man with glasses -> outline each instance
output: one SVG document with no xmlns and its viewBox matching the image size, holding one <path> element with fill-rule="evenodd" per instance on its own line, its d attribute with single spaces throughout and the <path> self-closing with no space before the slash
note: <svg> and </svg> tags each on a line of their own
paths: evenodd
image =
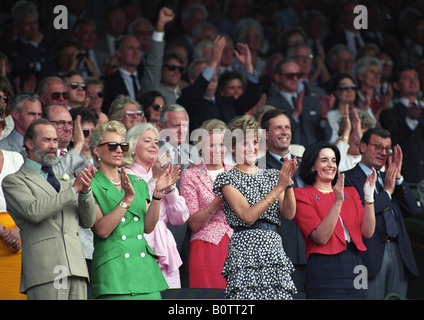
<svg viewBox="0 0 424 320">
<path fill-rule="evenodd" d="M 61 105 L 67 108 L 68 104 L 69 94 L 67 87 L 66 82 L 60 78 L 55 76 L 47 76 L 41 80 L 39 84 L 38 89 L 39 98 L 42 104 L 43 109 L 50 105 Z"/>
<path fill-rule="evenodd" d="M 8 136 L 0 141 L 0 149 L 10 151 L 15 151 L 21 154 L 26 157 L 26 152 L 23 147 L 24 143 L 24 136 L 27 129 L 30 124 L 37 119 L 41 118 L 42 114 L 42 109 L 38 93 L 22 93 L 15 96 L 11 101 L 10 105 L 12 117 L 14 121 L 14 128 Z"/>
<path fill-rule="evenodd" d="M 300 83 L 301 73 L 299 65 L 294 60 L 282 60 L 275 66 L 274 77 L 278 84 L 278 92 L 273 92 L 267 99 L 266 104 L 271 105 L 278 109 L 286 110 L 291 121 L 293 134 L 292 139 L 292 143 L 307 146 L 313 142 L 326 139 L 327 135 L 327 131 L 328 125 L 325 120 L 325 108 L 323 108 L 324 114 L 321 114 L 321 109 L 319 101 L 315 98 L 304 94 L 305 90 L 299 93 L 297 91 Z"/>
<path fill-rule="evenodd" d="M 75 124 L 69 111 L 65 107 L 58 105 L 51 105 L 44 110 L 44 117 L 52 123 L 56 130 L 58 141 L 57 155 L 58 159 L 57 163 L 53 166 L 54 174 L 62 176 L 66 174 L 70 177 L 75 176 L 82 171 L 89 161 L 87 157 L 82 154 L 82 151 L 84 143 L 84 135 L 81 126 L 81 117 L 77 117 Z M 72 149 L 68 149 L 72 140 Z"/>
<path fill-rule="evenodd" d="M 414 195 L 409 188 L 401 174 L 401 170 L 403 158 L 401 146 L 397 145 L 393 146 L 393 155 L 391 154 L 392 144 L 391 135 L 387 130 L 380 128 L 371 128 L 363 134 L 359 147 L 363 159 L 352 169 L 345 173 L 345 186 L 352 186 L 356 188 L 361 199 L 364 200 L 364 193 L 363 186 L 367 176 L 371 173 L 373 168 L 377 171 L 378 177 L 375 188 L 374 204 L 376 217 L 376 223 L 374 235 L 368 239 L 364 239 L 364 243 L 367 248 L 361 255 L 368 272 L 368 299 L 384 299 L 388 293 L 395 293 L 406 299 L 408 280 L 419 275 L 403 218 L 419 213 Z M 385 172 L 379 171 L 386 166 Z"/>
</svg>

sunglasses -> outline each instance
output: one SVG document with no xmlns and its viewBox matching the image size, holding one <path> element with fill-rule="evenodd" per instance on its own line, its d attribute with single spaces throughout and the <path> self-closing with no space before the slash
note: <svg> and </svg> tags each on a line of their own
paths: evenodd
<svg viewBox="0 0 424 320">
<path fill-rule="evenodd" d="M 125 112 L 125 116 L 128 118 L 143 117 L 144 115 L 143 111 L 138 110 L 136 111 L 127 111 Z"/>
<path fill-rule="evenodd" d="M 89 136 L 91 134 L 92 130 L 88 129 L 83 129 L 82 132 L 83 130 L 83 134 L 85 138 Z"/>
<path fill-rule="evenodd" d="M 87 84 L 85 83 L 72 82 L 70 85 L 70 87 L 74 90 L 75 90 L 79 87 L 80 87 L 84 90 L 87 90 Z"/>
<path fill-rule="evenodd" d="M 100 92 L 97 92 L 97 96 L 100 98 L 103 98 L 104 97 L 104 93 L 102 91 L 98 91 Z"/>
<path fill-rule="evenodd" d="M 296 78 L 299 79 L 301 78 L 301 73 L 282 73 L 281 75 L 285 77 L 289 80 L 295 80 Z"/>
<path fill-rule="evenodd" d="M 125 142 L 120 143 L 114 142 L 104 142 L 106 143 L 99 144 L 98 147 L 105 145 L 107 145 L 110 152 L 111 151 L 116 151 L 119 145 L 122 151 L 123 152 L 127 152 L 129 149 L 129 143 Z"/>
<path fill-rule="evenodd" d="M 179 66 L 172 64 L 166 64 L 162 67 L 164 67 L 168 68 L 169 71 L 173 71 L 178 70 L 181 74 L 184 70 L 184 67 L 183 66 Z"/>
<path fill-rule="evenodd" d="M 6 95 L 0 95 L 0 99 L 3 99 L 6 104 L 8 101 L 8 96 Z"/>
<path fill-rule="evenodd" d="M 67 92 L 53 92 L 55 93 L 51 93 L 51 95 L 50 95 L 53 100 L 57 100 L 61 97 L 60 96 L 64 97 L 62 98 L 66 100 L 69 98 L 69 93 Z"/>
<path fill-rule="evenodd" d="M 163 105 L 155 104 L 151 106 L 155 111 L 158 111 L 164 107 Z"/>
<path fill-rule="evenodd" d="M 356 84 L 347 85 L 349 84 L 343 84 L 341 85 L 340 85 L 337 89 L 341 91 L 345 91 L 350 90 L 348 89 L 354 90 L 358 87 L 357 86 Z"/>
</svg>

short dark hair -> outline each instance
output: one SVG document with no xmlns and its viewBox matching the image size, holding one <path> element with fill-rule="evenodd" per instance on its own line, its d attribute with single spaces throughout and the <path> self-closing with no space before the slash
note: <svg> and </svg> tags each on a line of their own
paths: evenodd
<svg viewBox="0 0 424 320">
<path fill-rule="evenodd" d="M 374 134 L 382 138 L 391 138 L 391 136 L 390 132 L 385 129 L 378 127 L 374 127 L 369 129 L 363 134 L 360 142 L 368 145 L 370 141 L 371 136 Z"/>
<path fill-rule="evenodd" d="M 304 183 L 308 185 L 312 185 L 315 181 L 316 175 L 318 174 L 314 171 L 312 169 L 315 163 L 318 158 L 319 154 L 322 149 L 329 148 L 333 150 L 335 154 L 337 167 L 339 166 L 341 156 L 339 149 L 335 145 L 328 142 L 322 141 L 317 142 L 313 143 L 306 148 L 304 154 L 303 152 L 302 160 L 300 168 L 300 172 L 299 174 Z M 334 185 L 337 181 L 338 176 L 336 175 L 331 184 Z"/>
<path fill-rule="evenodd" d="M 287 112 L 286 110 L 278 109 L 273 109 L 266 111 L 262 116 L 260 125 L 262 129 L 268 130 L 269 128 L 269 124 L 270 120 L 280 115 L 286 115 L 290 122 L 291 122 Z"/>
</svg>

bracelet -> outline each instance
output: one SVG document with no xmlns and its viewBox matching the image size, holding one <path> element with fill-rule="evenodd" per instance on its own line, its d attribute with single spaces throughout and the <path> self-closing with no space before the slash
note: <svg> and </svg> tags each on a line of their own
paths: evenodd
<svg viewBox="0 0 424 320">
<path fill-rule="evenodd" d="M 129 207 L 129 205 L 123 201 L 122 200 L 119 204 L 119 206 L 125 209 L 128 209 Z"/>
<path fill-rule="evenodd" d="M 161 201 L 162 200 L 162 196 L 161 198 L 158 198 L 153 195 L 152 196 L 153 201 L 154 200 Z"/>
<path fill-rule="evenodd" d="M 174 186 L 169 190 L 168 190 L 163 191 L 167 194 L 168 194 L 174 191 L 175 190 L 175 186 Z"/>
<path fill-rule="evenodd" d="M 214 214 L 217 212 L 213 212 L 208 203 L 207 208 L 210 213 L 210 214 Z"/>
<path fill-rule="evenodd" d="M 365 201 L 365 204 L 369 204 L 370 205 L 374 204 L 374 200 L 373 200 L 370 202 Z"/>
<path fill-rule="evenodd" d="M 294 187 L 294 183 L 290 184 L 292 185 L 288 185 L 286 189 L 289 189 Z"/>
<path fill-rule="evenodd" d="M 264 200 L 269 203 L 270 207 L 272 204 L 266 197 L 265 195 Z"/>
<path fill-rule="evenodd" d="M 275 202 L 277 199 L 274 195 L 270 193 L 271 196 L 274 200 Z"/>
</svg>

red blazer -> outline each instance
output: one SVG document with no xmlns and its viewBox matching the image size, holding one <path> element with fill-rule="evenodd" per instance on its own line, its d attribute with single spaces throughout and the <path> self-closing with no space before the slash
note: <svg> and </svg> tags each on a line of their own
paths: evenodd
<svg viewBox="0 0 424 320">
<path fill-rule="evenodd" d="M 312 253 L 331 254 L 336 254 L 344 250 L 346 245 L 343 228 L 340 219 L 339 219 L 331 236 L 327 243 L 323 245 L 318 244 L 309 237 L 310 233 L 318 226 L 328 213 L 335 200 L 334 192 L 325 194 L 311 186 L 301 188 L 295 188 L 294 190 L 296 201 L 296 214 L 294 220 L 298 226 L 300 231 L 304 237 L 307 257 Z M 351 239 L 359 250 L 365 252 L 366 248 L 362 240 L 361 227 L 364 209 L 356 189 L 352 187 L 344 187 L 345 199 L 341 208 L 341 218 L 350 235 Z"/>
</svg>

